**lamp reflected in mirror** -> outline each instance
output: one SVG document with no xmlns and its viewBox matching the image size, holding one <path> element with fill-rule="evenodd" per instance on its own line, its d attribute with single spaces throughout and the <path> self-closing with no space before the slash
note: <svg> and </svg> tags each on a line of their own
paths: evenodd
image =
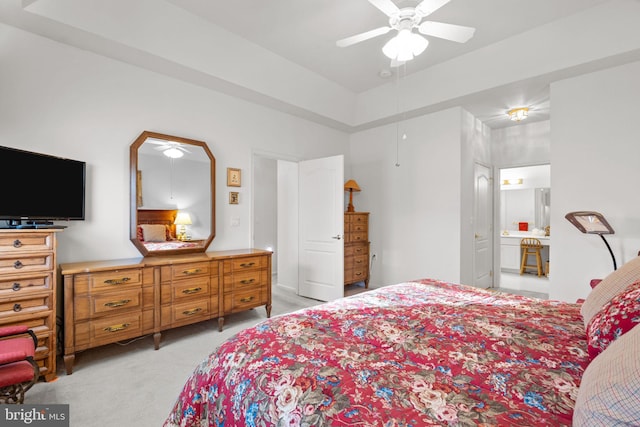
<svg viewBox="0 0 640 427">
<path fill-rule="evenodd" d="M 604 236 L 606 234 L 615 234 L 613 229 L 601 213 L 593 211 L 577 211 L 566 214 L 565 217 L 568 220 L 583 233 L 588 234 L 598 234 L 605 244 L 612 258 L 613 262 L 614 270 L 618 269 L 615 257 L 611 248 Z"/>
<path fill-rule="evenodd" d="M 177 214 L 174 224 L 178 226 L 178 230 L 177 239 L 183 241 L 187 240 L 186 225 L 191 225 L 192 221 L 190 215 L 186 212 L 182 211 Z"/>
</svg>

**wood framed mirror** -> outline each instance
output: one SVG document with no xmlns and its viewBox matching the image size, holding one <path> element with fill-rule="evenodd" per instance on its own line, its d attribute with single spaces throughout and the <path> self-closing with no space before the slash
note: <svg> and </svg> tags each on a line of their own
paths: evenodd
<svg viewBox="0 0 640 427">
<path fill-rule="evenodd" d="M 215 159 L 205 142 L 186 138 L 145 131 L 130 145 L 130 239 L 143 256 L 156 256 L 189 253 L 204 252 L 215 236 Z"/>
</svg>

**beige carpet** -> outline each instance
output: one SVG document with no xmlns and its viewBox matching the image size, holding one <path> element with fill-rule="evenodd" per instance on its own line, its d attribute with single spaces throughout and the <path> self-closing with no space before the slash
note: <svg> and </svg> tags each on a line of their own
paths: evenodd
<svg viewBox="0 0 640 427">
<path fill-rule="evenodd" d="M 266 319 L 264 307 L 256 309 L 226 317 L 223 333 L 218 331 L 217 319 L 163 332 L 159 351 L 154 351 L 152 336 L 146 336 L 124 345 L 114 344 L 77 353 L 72 375 L 66 375 L 62 361 L 58 361 L 58 379 L 52 382 L 36 384 L 26 395 L 25 404 L 69 404 L 70 427 L 119 427 L 138 426 L 161 427 L 184 383 L 196 365 L 206 357 L 222 342 L 244 328 L 254 325 Z M 272 316 L 278 315 L 321 303 L 275 288 L 273 294 Z"/>
</svg>

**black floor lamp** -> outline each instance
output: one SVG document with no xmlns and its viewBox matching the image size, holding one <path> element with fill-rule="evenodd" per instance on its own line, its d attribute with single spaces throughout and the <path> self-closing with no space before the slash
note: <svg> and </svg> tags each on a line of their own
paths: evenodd
<svg viewBox="0 0 640 427">
<path fill-rule="evenodd" d="M 568 220 L 583 233 L 590 234 L 598 234 L 604 242 L 612 258 L 613 262 L 614 270 L 618 269 L 615 257 L 611 248 L 604 236 L 606 234 L 615 234 L 613 229 L 606 220 L 603 215 L 597 212 L 589 211 L 579 211 L 575 212 L 570 212 L 564 216 Z"/>
</svg>

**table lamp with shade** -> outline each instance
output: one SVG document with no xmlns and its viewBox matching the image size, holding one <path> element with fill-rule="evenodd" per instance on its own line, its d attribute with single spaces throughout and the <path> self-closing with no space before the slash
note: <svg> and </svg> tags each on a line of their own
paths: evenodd
<svg viewBox="0 0 640 427">
<path fill-rule="evenodd" d="M 347 212 L 355 212 L 355 209 L 353 203 L 353 191 L 360 192 L 358 191 L 362 191 L 355 180 L 349 180 L 345 183 L 344 187 L 345 191 L 349 191 L 349 202 L 347 210 Z"/>
<path fill-rule="evenodd" d="M 174 224 L 178 226 L 178 230 L 177 239 L 182 241 L 186 240 L 186 225 L 191 225 L 192 223 L 189 213 L 185 212 L 178 212 Z"/>
</svg>

